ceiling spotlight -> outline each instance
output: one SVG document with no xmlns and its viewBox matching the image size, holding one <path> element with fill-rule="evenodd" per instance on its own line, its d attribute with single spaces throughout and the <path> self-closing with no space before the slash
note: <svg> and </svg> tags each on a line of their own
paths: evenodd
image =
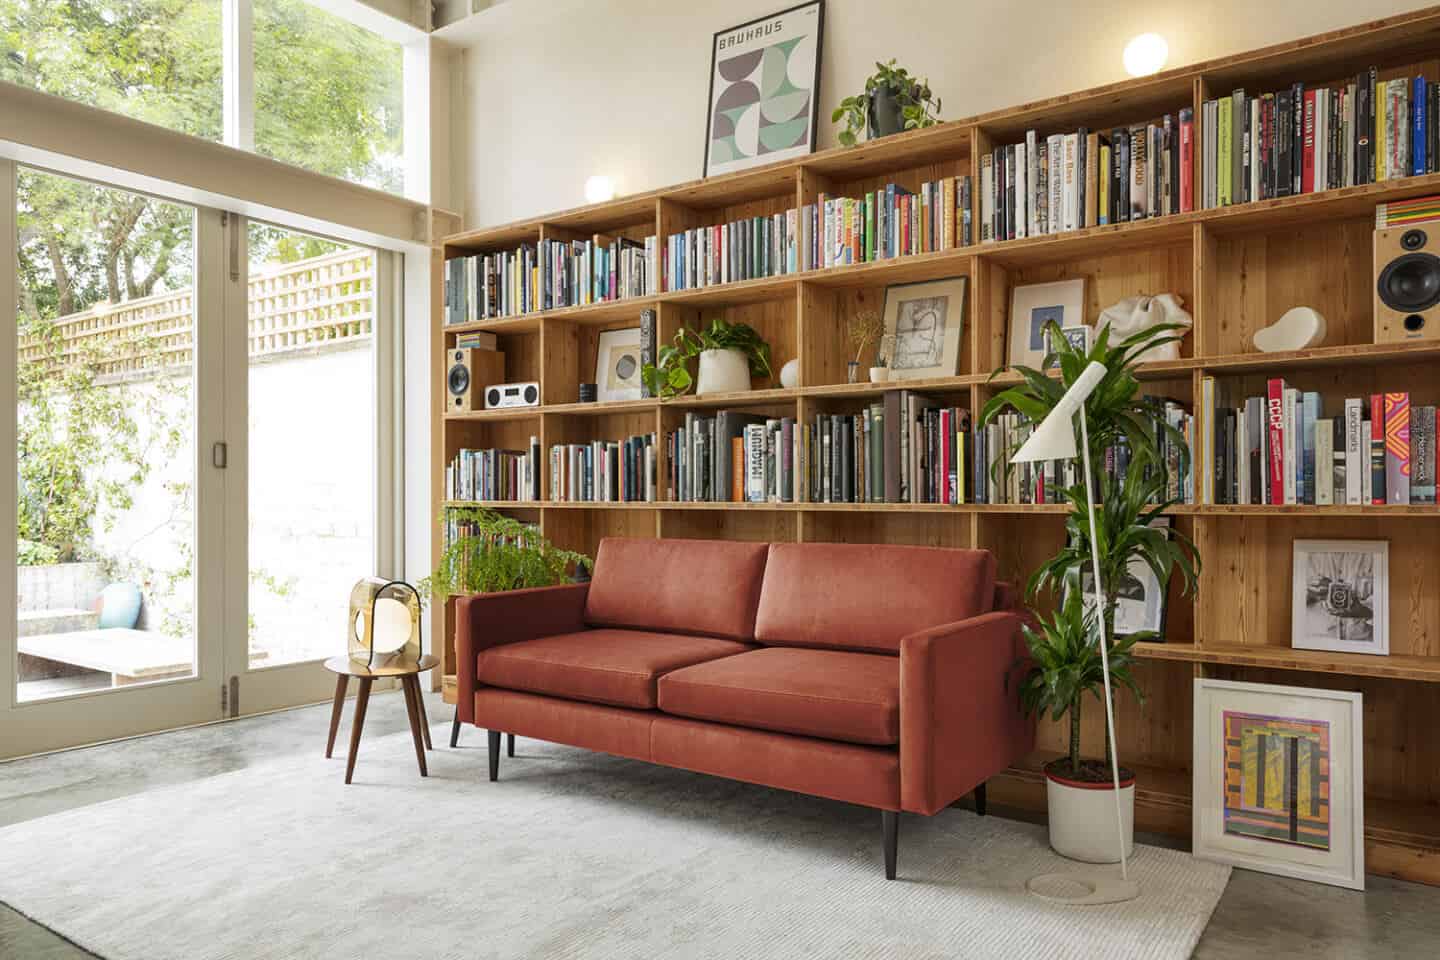
<svg viewBox="0 0 1440 960">
<path fill-rule="evenodd" d="M 1159 72 L 1165 65 L 1168 55 L 1168 45 L 1164 38 L 1154 33 L 1144 33 L 1133 38 L 1126 46 L 1123 53 L 1123 62 L 1126 72 L 1135 77 L 1147 76 Z"/>
<path fill-rule="evenodd" d="M 615 186 L 610 177 L 603 175 L 594 175 L 587 179 L 584 186 L 584 195 L 587 203 L 598 203 L 607 202 L 615 197 Z"/>
</svg>

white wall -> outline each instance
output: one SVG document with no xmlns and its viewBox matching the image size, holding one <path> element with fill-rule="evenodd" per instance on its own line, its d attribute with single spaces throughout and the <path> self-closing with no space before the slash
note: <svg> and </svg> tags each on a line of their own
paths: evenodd
<svg viewBox="0 0 1440 960">
<path fill-rule="evenodd" d="M 481 13 L 465 32 L 453 149 L 467 228 L 497 223 L 582 204 L 584 180 L 593 173 L 609 174 L 626 194 L 700 177 L 712 33 L 793 5 L 785 0 L 732 0 L 722 3 L 645 0 L 512 0 Z M 1429 5 L 1405 0 L 1090 0 L 1086 2 L 1008 2 L 1004 0 L 827 0 L 822 62 L 820 148 L 836 145 L 828 113 L 842 97 L 860 89 L 875 60 L 896 57 L 913 72 L 928 76 L 948 118 L 957 118 L 1124 79 L 1120 53 L 1130 36 L 1158 31 L 1169 42 L 1173 67 L 1305 36 Z"/>
</svg>

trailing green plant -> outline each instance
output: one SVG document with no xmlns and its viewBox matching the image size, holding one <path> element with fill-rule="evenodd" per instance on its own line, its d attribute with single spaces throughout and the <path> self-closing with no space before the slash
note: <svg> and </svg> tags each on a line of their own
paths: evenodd
<svg viewBox="0 0 1440 960">
<path fill-rule="evenodd" d="M 1067 708 L 1071 711 L 1071 775 L 1079 776 L 1078 716 L 1080 698 L 1100 681 L 1098 638 L 1108 646 L 1113 680 L 1139 693 L 1128 673 L 1134 643 L 1154 636 L 1146 633 L 1115 637 L 1114 626 L 1119 587 L 1134 563 L 1147 565 L 1164 591 L 1176 572 L 1182 577 L 1182 593 L 1190 594 L 1196 586 L 1200 564 L 1194 544 L 1180 531 L 1153 524 L 1177 501 L 1166 496 L 1171 484 L 1159 437 L 1178 448 L 1180 473 L 1188 469 L 1189 453 L 1183 434 L 1167 422 L 1157 407 L 1140 399 L 1137 367 L 1145 353 L 1161 345 L 1178 342 L 1177 325 L 1157 325 L 1111 345 L 1108 327 L 1102 329 L 1087 352 L 1062 337 L 1058 323 L 1046 325 L 1050 347 L 1043 365 L 1058 367 L 1058 377 L 1024 366 L 1015 367 L 1022 383 L 999 392 L 982 408 L 981 426 L 1011 407 L 1036 423 L 1042 422 L 1092 361 L 1102 364 L 1107 371 L 1085 403 L 1089 448 L 1095 484 L 1094 541 L 1099 558 L 1099 577 L 1106 601 L 1103 611 L 1079 613 L 1081 577 L 1090 575 L 1092 560 L 1090 515 L 1084 478 L 1060 491 L 1069 508 L 1064 546 L 1030 576 L 1025 593 L 1033 606 L 1044 591 L 1060 595 L 1060 610 L 1048 620 L 1041 618 L 1049 666 L 1037 659 L 1025 682 L 1035 684 L 1036 669 L 1058 678 L 1094 674 L 1093 684 L 1075 693 L 1068 680 L 1055 679 L 1059 686 L 1047 687 L 1046 707 L 1057 720 Z M 1130 463 L 1123 477 L 1093 466 L 1103 464 L 1105 449 L 1123 443 L 1130 449 Z M 1022 684 L 1022 702 L 1035 711 L 1040 700 L 1026 700 Z M 1117 661 L 1128 669 L 1123 679 L 1116 674 Z M 1076 422 L 1077 448 L 1085 441 Z"/>
<path fill-rule="evenodd" d="M 690 371 L 690 362 L 707 350 L 738 350 L 746 355 L 752 375 L 769 379 L 773 378 L 770 347 L 751 326 L 743 323 L 731 324 L 716 316 L 709 325 L 698 330 L 681 326 L 670 344 L 662 345 L 659 349 L 655 364 L 646 364 L 642 369 L 642 379 L 653 395 L 664 398 L 684 394 L 694 385 L 694 377 Z"/>
<path fill-rule="evenodd" d="M 876 62 L 876 72 L 866 79 L 864 94 L 844 98 L 832 113 L 832 123 L 844 121 L 845 127 L 837 135 L 839 142 L 846 147 L 856 146 L 858 132 L 866 130 L 873 99 L 877 93 L 889 93 L 900 107 L 905 131 L 936 125 L 942 104 L 938 97 L 934 97 L 927 78 L 917 79 L 911 76 L 905 68 L 897 66 L 894 58 L 885 63 Z"/>
<path fill-rule="evenodd" d="M 1022 628 L 1030 665 L 1019 681 L 1018 693 L 1025 712 L 1049 717 L 1052 722 L 1069 719 L 1068 770 L 1055 769 L 1074 778 L 1105 780 L 1109 775 L 1104 764 L 1087 765 L 1082 759 L 1080 742 L 1082 705 L 1088 695 L 1103 703 L 1104 682 L 1099 647 L 1094 643 L 1095 619 L 1093 607 L 1085 604 L 1078 586 L 1067 591 L 1059 607 L 1048 616 L 1040 615 L 1035 625 Z M 1143 707 L 1144 695 L 1133 677 L 1134 644 L 1144 637 L 1138 634 L 1117 638 L 1108 651 L 1112 689 L 1128 689 Z"/>
<path fill-rule="evenodd" d="M 466 531 L 447 546 L 434 573 L 415 585 L 422 597 L 443 600 L 452 595 L 496 592 L 554 585 L 564 582 L 572 572 L 590 568 L 591 560 L 583 554 L 555 547 L 532 526 L 488 508 L 451 508 L 441 516 L 441 523 Z"/>
</svg>

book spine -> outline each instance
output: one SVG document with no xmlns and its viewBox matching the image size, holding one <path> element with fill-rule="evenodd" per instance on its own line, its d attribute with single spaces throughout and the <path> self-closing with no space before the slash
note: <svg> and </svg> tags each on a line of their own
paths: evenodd
<svg viewBox="0 0 1440 960">
<path fill-rule="evenodd" d="M 1330 464 L 1332 495 L 1331 503 L 1342 504 L 1346 502 L 1348 488 L 1347 457 L 1346 445 L 1348 435 L 1345 421 L 1343 417 L 1332 419 L 1332 459 Z"/>
<path fill-rule="evenodd" d="M 1406 505 L 1410 503 L 1411 458 L 1410 453 L 1410 394 L 1402 393 L 1384 393 L 1386 486 L 1386 503 Z"/>
<path fill-rule="evenodd" d="M 1302 158 L 1301 193 L 1311 193 L 1315 191 L 1315 156 L 1316 90 L 1306 91 L 1303 103 L 1302 128 Z"/>
<path fill-rule="evenodd" d="M 1285 504 L 1285 481 L 1284 460 L 1285 438 L 1285 383 L 1283 379 L 1273 378 L 1267 382 L 1266 415 L 1267 458 L 1269 463 L 1268 484 L 1271 505 Z"/>
<path fill-rule="evenodd" d="M 1333 421 L 1325 418 L 1315 421 L 1313 459 L 1316 466 L 1313 476 L 1314 504 L 1323 506 L 1332 504 L 1334 488 L 1330 472 L 1334 461 L 1333 452 Z"/>
<path fill-rule="evenodd" d="M 1367 458 L 1361 453 L 1366 449 L 1363 443 L 1369 440 L 1364 437 L 1362 426 L 1364 419 L 1361 399 L 1352 398 L 1345 401 L 1345 442 L 1344 447 L 1346 476 L 1345 501 L 1346 505 L 1359 505 L 1366 501 L 1362 498 L 1363 484 L 1363 476 L 1368 468 Z"/>
<path fill-rule="evenodd" d="M 1432 406 L 1416 406 L 1411 409 L 1411 458 L 1412 472 L 1410 501 L 1417 504 L 1434 504 L 1436 500 L 1436 408 Z"/>
<path fill-rule="evenodd" d="M 1370 504 L 1380 505 L 1387 502 L 1386 484 L 1385 421 L 1383 394 L 1375 394 L 1370 396 L 1370 430 L 1369 459 L 1371 484 Z"/>
<path fill-rule="evenodd" d="M 1413 81 L 1413 91 L 1411 99 L 1411 111 L 1413 119 L 1410 142 L 1412 162 L 1410 172 L 1414 175 L 1424 174 L 1427 170 L 1426 161 L 1427 139 L 1427 109 L 1426 82 L 1423 76 L 1416 76 Z"/>
<path fill-rule="evenodd" d="M 1316 446 L 1317 438 L 1316 424 L 1321 416 L 1321 397 L 1317 392 L 1305 391 L 1301 399 L 1303 417 L 1297 425 L 1302 461 L 1300 473 L 1302 478 L 1301 489 L 1297 490 L 1297 502 L 1312 504 L 1316 504 L 1316 485 L 1317 462 Z"/>
<path fill-rule="evenodd" d="M 1194 124 L 1192 108 L 1183 108 L 1179 114 L 1179 180 L 1180 184 L 1179 195 L 1179 208 L 1182 213 L 1191 212 L 1194 208 L 1194 187 L 1193 182 L 1194 160 Z"/>
</svg>

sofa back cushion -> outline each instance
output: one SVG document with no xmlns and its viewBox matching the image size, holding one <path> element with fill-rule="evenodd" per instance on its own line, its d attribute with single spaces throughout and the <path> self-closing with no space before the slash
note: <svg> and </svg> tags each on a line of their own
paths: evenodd
<svg viewBox="0 0 1440 960">
<path fill-rule="evenodd" d="M 768 544 L 702 539 L 604 538 L 599 545 L 584 615 L 588 625 L 713 636 L 747 641 L 753 638 Z"/>
<path fill-rule="evenodd" d="M 995 560 L 988 551 L 891 545 L 815 544 L 772 544 L 767 562 L 756 623 L 755 640 L 766 645 L 816 647 L 898 653 L 901 639 L 913 632 L 990 612 L 995 598 Z"/>
</svg>

